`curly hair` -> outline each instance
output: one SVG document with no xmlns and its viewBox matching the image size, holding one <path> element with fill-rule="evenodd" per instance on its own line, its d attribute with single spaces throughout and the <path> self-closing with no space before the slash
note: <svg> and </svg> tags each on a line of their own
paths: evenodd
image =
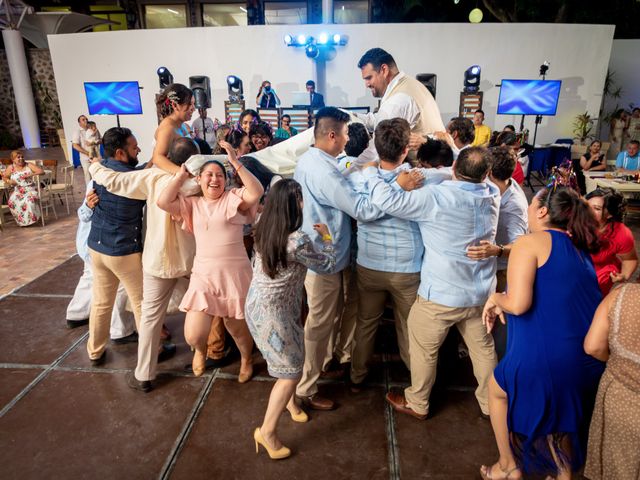
<svg viewBox="0 0 640 480">
<path fill-rule="evenodd" d="M 156 99 L 156 104 L 160 115 L 163 120 L 174 112 L 173 104 L 185 105 L 190 103 L 194 94 L 189 88 L 182 84 L 177 83 L 173 83 L 168 85 Z"/>
</svg>

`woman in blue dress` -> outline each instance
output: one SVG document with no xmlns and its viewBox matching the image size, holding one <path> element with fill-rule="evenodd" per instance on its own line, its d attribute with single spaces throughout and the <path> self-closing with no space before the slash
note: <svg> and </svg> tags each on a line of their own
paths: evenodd
<svg viewBox="0 0 640 480">
<path fill-rule="evenodd" d="M 506 355 L 496 368 L 489 385 L 489 412 L 500 456 L 494 465 L 481 467 L 480 473 L 484 479 L 520 479 L 524 473 L 550 474 L 561 480 L 569 479 L 584 462 L 590 416 L 604 364 L 583 352 L 583 342 L 601 297 L 590 253 L 598 249 L 597 226 L 586 202 L 572 189 L 553 186 L 538 192 L 528 209 L 530 234 L 520 237 L 513 246 L 509 259 L 507 293 L 494 293 L 485 304 L 483 319 L 490 331 L 498 317 L 504 324 L 504 313 L 508 315 L 508 335 Z"/>
</svg>

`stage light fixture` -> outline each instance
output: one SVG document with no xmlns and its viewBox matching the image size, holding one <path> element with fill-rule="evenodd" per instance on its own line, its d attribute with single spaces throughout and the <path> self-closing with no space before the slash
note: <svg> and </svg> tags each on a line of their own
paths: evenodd
<svg viewBox="0 0 640 480">
<path fill-rule="evenodd" d="M 173 76 L 167 68 L 163 66 L 162 66 L 157 69 L 157 74 L 159 78 L 159 83 L 160 89 L 163 89 L 170 84 L 173 83 Z"/>
<path fill-rule="evenodd" d="M 333 43 L 337 45 L 339 45 L 341 42 L 342 38 L 340 34 L 334 34 L 333 37 Z"/>
<path fill-rule="evenodd" d="M 327 44 L 328 40 L 329 42 L 329 38 L 328 34 L 323 32 L 319 35 L 317 43 L 321 45 Z"/>
<path fill-rule="evenodd" d="M 288 34 L 284 36 L 284 40 L 286 45 L 289 46 L 291 46 L 293 42 L 293 37 L 290 35 Z"/>
<path fill-rule="evenodd" d="M 313 43 L 310 44 L 305 47 L 305 53 L 308 58 L 314 59 L 318 57 L 320 52 L 319 51 L 318 47 Z"/>
<path fill-rule="evenodd" d="M 481 76 L 481 68 L 477 65 L 473 65 L 467 69 L 464 73 L 464 86 L 463 93 L 475 93 L 479 91 L 480 80 Z"/>
<path fill-rule="evenodd" d="M 228 90 L 229 100 L 236 103 L 243 100 L 243 84 L 242 80 L 238 77 L 234 75 L 228 75 L 227 78 Z"/>
<path fill-rule="evenodd" d="M 302 46 L 307 44 L 307 36 L 303 34 L 301 34 L 297 36 L 297 44 Z"/>
<path fill-rule="evenodd" d="M 546 76 L 550 66 L 550 62 L 548 61 L 544 61 L 540 68 L 539 72 L 540 76 Z"/>
</svg>

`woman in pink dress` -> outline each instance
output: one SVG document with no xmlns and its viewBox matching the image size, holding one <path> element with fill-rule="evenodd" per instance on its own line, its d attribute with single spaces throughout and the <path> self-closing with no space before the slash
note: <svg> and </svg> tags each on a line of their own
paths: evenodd
<svg viewBox="0 0 640 480">
<path fill-rule="evenodd" d="M 196 242 L 196 253 L 189 287 L 180 305 L 181 310 L 187 312 L 185 323 L 185 339 L 195 350 L 192 366 L 194 374 L 198 376 L 204 374 L 208 336 L 213 316 L 223 317 L 226 329 L 234 339 L 241 353 L 241 364 L 238 381 L 244 383 L 251 379 L 253 371 L 251 355 L 254 344 L 244 317 L 244 306 L 252 275 L 252 269 L 243 244 L 243 224 L 252 223 L 263 189 L 259 181 L 237 161 L 234 149 L 226 142 L 221 142 L 221 146 L 226 149 L 230 162 L 244 183 L 244 188 L 226 190 L 226 172 L 223 164 L 217 161 L 206 162 L 201 168 L 197 178 L 204 196 L 182 196 L 178 191 L 189 175 L 184 165 L 158 199 L 159 207 L 177 217 L 181 217 L 187 230 L 194 234 Z"/>
</svg>

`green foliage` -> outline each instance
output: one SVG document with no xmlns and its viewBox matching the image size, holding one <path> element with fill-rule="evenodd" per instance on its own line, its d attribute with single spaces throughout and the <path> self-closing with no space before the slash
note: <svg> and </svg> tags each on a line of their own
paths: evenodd
<svg viewBox="0 0 640 480">
<path fill-rule="evenodd" d="M 593 127 L 594 121 L 588 113 L 588 112 L 583 113 L 585 114 L 580 114 L 575 117 L 573 125 L 574 131 L 575 139 L 579 140 L 580 143 L 584 144 L 588 140 L 595 138 L 591 133 Z"/>
</svg>

